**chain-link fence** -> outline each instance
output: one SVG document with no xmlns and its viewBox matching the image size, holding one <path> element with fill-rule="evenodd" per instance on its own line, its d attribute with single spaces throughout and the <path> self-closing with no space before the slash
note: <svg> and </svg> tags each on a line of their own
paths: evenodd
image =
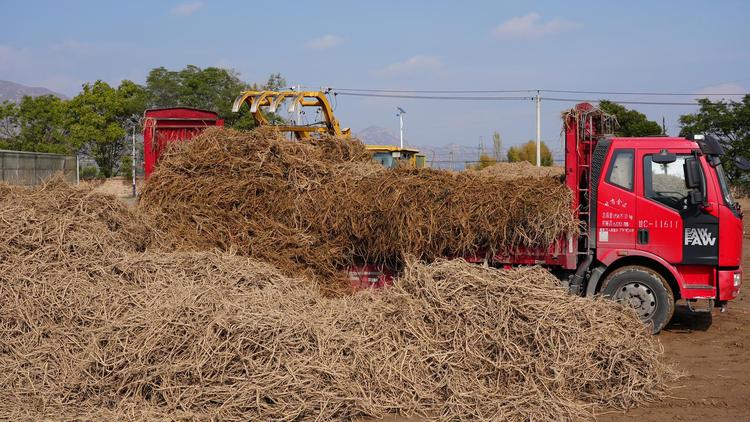
<svg viewBox="0 0 750 422">
<path fill-rule="evenodd" d="M 30 186 L 36 185 L 58 173 L 61 172 L 68 183 L 74 184 L 78 183 L 78 173 L 77 158 L 73 156 L 33 152 L 14 151 L 0 150 L 0 180 L 10 184 Z"/>
</svg>

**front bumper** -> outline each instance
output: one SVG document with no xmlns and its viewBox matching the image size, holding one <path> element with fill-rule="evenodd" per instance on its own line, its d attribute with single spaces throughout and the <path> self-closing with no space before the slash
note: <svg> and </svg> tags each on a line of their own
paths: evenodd
<svg viewBox="0 0 750 422">
<path fill-rule="evenodd" d="M 718 270 L 719 294 L 719 301 L 725 301 L 732 300 L 738 297 L 742 283 L 742 267 L 732 270 Z"/>
</svg>

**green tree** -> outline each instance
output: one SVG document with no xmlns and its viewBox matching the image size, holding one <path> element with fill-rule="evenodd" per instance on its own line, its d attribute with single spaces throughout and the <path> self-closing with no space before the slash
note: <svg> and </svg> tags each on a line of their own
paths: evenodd
<svg viewBox="0 0 750 422">
<path fill-rule="evenodd" d="M 211 67 L 203 69 L 193 65 L 189 65 L 178 71 L 171 71 L 163 67 L 152 69 L 147 78 L 147 84 L 146 88 L 149 94 L 149 106 L 155 108 L 184 106 L 210 110 L 218 113 L 228 126 L 240 129 L 250 129 L 254 127 L 254 122 L 246 106 L 242 107 L 238 113 L 232 113 L 231 108 L 234 100 L 242 91 L 253 89 L 276 90 L 283 89 L 286 85 L 284 78 L 278 73 L 272 74 L 264 85 L 249 84 L 240 80 L 238 73 L 233 70 Z M 272 122 L 281 121 L 280 117 L 276 115 L 268 116 Z"/>
<path fill-rule="evenodd" d="M 18 106 L 15 102 L 5 101 L 0 106 L 0 149 L 13 149 L 12 145 L 16 142 L 18 135 L 18 123 L 19 111 Z"/>
<path fill-rule="evenodd" d="M 662 128 L 657 122 L 649 120 L 645 115 L 635 110 L 631 110 L 617 103 L 606 100 L 601 100 L 599 104 L 600 108 L 607 113 L 616 116 L 618 122 L 618 126 L 615 130 L 615 135 L 625 137 L 637 137 L 658 135 L 662 134 Z"/>
<path fill-rule="evenodd" d="M 270 75 L 266 83 L 261 87 L 263 90 L 267 90 L 276 91 L 281 90 L 287 87 L 287 83 L 285 79 L 281 75 L 280 73 L 275 73 Z"/>
<path fill-rule="evenodd" d="M 747 174 L 738 169 L 732 160 L 736 157 L 750 158 L 750 95 L 746 95 L 741 101 L 725 101 L 713 102 L 708 99 L 699 99 L 700 108 L 697 113 L 681 115 L 680 119 L 681 129 L 680 136 L 689 137 L 698 134 L 713 135 L 719 139 L 725 150 L 725 155 L 722 160 L 728 176 L 732 183 L 746 189 L 750 189 L 750 181 Z"/>
<path fill-rule="evenodd" d="M 515 162 L 526 161 L 536 165 L 536 141 L 528 141 L 527 143 L 520 146 L 516 146 L 508 148 L 507 157 L 509 162 Z M 541 145 L 541 166 L 553 166 L 553 160 L 551 152 L 547 145 L 542 140 Z"/>
<path fill-rule="evenodd" d="M 33 151 L 59 153 L 71 153 L 71 146 L 68 142 L 64 122 L 66 103 L 57 97 L 49 95 L 35 97 L 25 96 L 18 104 L 7 102 L 0 105 L 0 147 L 15 150 Z"/>
<path fill-rule="evenodd" d="M 476 170 L 480 170 L 493 165 L 497 164 L 497 160 L 493 157 L 488 154 L 484 153 L 479 156 L 479 161 L 473 165 L 468 166 L 468 168 Z"/>
<path fill-rule="evenodd" d="M 123 81 L 118 88 L 114 88 L 102 81 L 98 81 L 92 84 L 84 84 L 82 92 L 69 101 L 68 121 L 71 143 L 79 146 L 96 160 L 102 174 L 106 177 L 116 174 L 121 164 L 121 158 L 129 145 L 128 134 L 137 126 L 139 118 L 146 106 L 147 96 L 144 88 L 130 81 Z"/>
</svg>

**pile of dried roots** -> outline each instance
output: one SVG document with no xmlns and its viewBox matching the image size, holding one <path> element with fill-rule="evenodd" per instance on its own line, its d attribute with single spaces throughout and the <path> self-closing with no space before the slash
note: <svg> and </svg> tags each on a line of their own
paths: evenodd
<svg viewBox="0 0 750 422">
<path fill-rule="evenodd" d="M 499 162 L 484 168 L 478 171 L 472 170 L 478 174 L 488 176 L 495 177 L 502 180 L 514 180 L 533 177 L 533 178 L 552 177 L 560 179 L 564 174 L 564 168 L 557 166 L 546 166 L 538 167 L 526 161 L 518 162 Z"/>
<path fill-rule="evenodd" d="M 574 232 L 577 228 L 570 211 L 570 192 L 558 179 L 529 177 L 513 180 L 479 172 L 454 173 L 431 169 L 384 169 L 371 161 L 362 144 L 357 141 L 328 138 L 307 143 L 291 142 L 271 129 L 243 133 L 225 129 L 214 129 L 172 149 L 146 184 L 140 202 L 141 208 L 152 215 L 153 221 L 178 240 L 177 249 L 220 248 L 273 263 L 289 275 L 304 275 L 319 280 L 331 280 L 339 267 L 360 261 L 401 266 L 406 256 L 430 261 L 442 256 L 463 256 L 467 254 L 488 254 L 523 246 L 544 247 L 561 235 Z"/>
<path fill-rule="evenodd" d="M 456 261 L 437 261 L 430 265 L 410 263 L 393 288 L 335 298 L 324 297 L 313 285 L 281 274 L 271 266 L 246 257 L 216 252 L 161 252 L 134 215 L 111 199 L 53 183 L 35 191 L 0 186 L 0 236 L 7 240 L 0 247 L 0 417 L 9 419 L 130 420 L 154 419 L 243 420 L 344 420 L 360 415 L 409 414 L 442 420 L 572 420 L 592 415 L 599 408 L 627 408 L 661 396 L 669 372 L 660 361 L 660 351 L 634 314 L 611 302 L 571 297 L 548 272 L 535 268 L 500 271 Z"/>
</svg>

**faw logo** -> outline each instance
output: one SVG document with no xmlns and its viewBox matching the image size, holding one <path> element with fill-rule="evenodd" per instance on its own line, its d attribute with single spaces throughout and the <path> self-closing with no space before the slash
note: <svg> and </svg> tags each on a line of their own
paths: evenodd
<svg viewBox="0 0 750 422">
<path fill-rule="evenodd" d="M 716 243 L 716 238 L 712 234 L 707 228 L 685 228 L 684 239 L 684 245 L 691 246 L 712 246 Z"/>
</svg>

